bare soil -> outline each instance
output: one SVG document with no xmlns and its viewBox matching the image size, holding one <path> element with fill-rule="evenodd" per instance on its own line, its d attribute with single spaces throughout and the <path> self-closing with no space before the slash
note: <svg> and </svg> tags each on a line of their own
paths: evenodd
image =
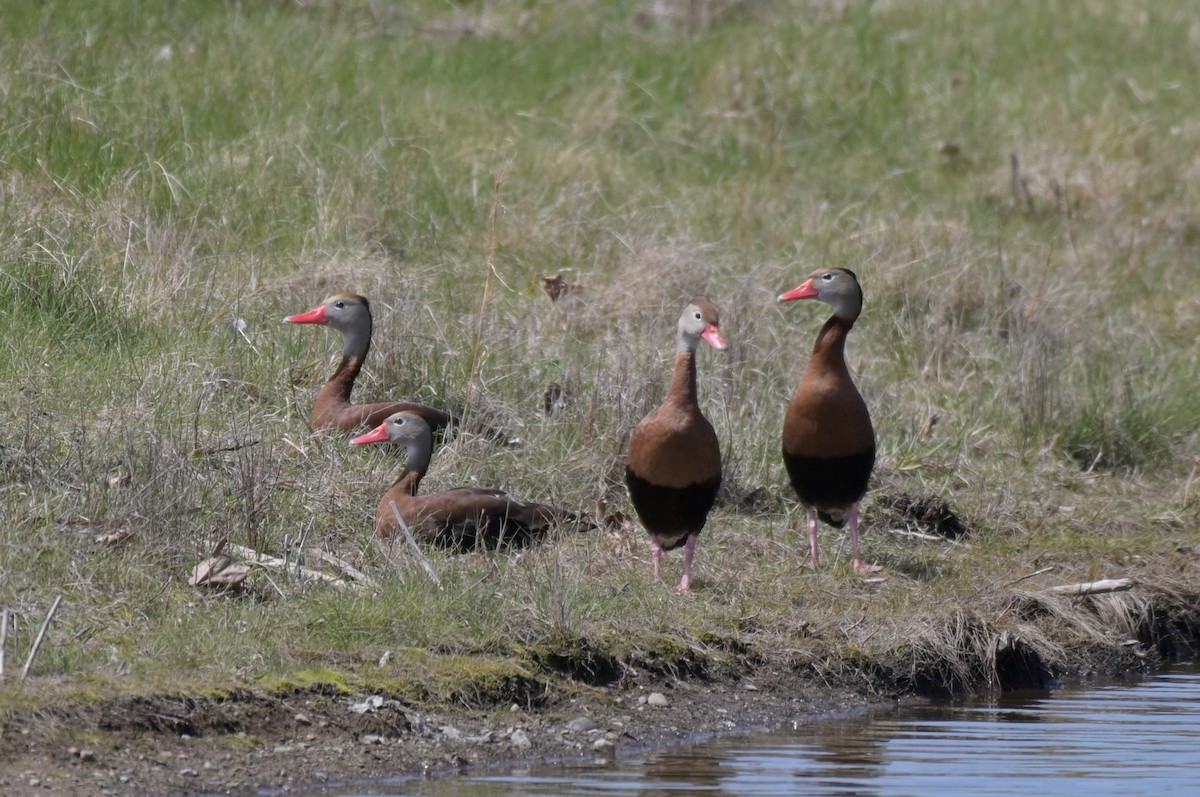
<svg viewBox="0 0 1200 797">
<path fill-rule="evenodd" d="M 94 705 L 44 711 L 0 724 L 0 792 L 6 795 L 249 794 L 265 789 L 316 795 L 348 783 L 359 783 L 358 793 L 370 793 L 370 779 L 405 777 L 429 778 L 522 761 L 589 760 L 668 746 L 711 735 L 749 731 L 858 711 L 883 699 L 846 688 L 830 688 L 800 674 L 759 669 L 751 677 L 626 683 L 620 689 L 590 688 L 530 710 L 514 705 L 477 710 L 449 707 L 421 710 L 381 696 L 323 694 L 311 691 L 279 697 L 248 691 L 220 699 L 192 697 L 130 697 Z"/>
</svg>

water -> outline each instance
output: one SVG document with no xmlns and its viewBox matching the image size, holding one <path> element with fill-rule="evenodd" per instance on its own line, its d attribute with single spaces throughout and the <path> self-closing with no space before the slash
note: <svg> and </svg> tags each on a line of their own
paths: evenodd
<svg viewBox="0 0 1200 797">
<path fill-rule="evenodd" d="M 1072 690 L 1011 694 L 991 703 L 921 706 L 845 721 L 820 722 L 791 730 L 715 739 L 699 744 L 598 764 L 536 767 L 510 772 L 491 771 L 468 777 L 400 784 L 392 794 L 407 797 L 511 797 L 531 795 L 586 797 L 656 797 L 694 794 L 736 797 L 775 797 L 779 795 L 840 795 L 846 797 L 959 797 L 963 795 L 1051 795 L 1085 793 L 1090 797 L 1200 794 L 1200 665 L 1174 669 L 1135 684 Z"/>
</svg>

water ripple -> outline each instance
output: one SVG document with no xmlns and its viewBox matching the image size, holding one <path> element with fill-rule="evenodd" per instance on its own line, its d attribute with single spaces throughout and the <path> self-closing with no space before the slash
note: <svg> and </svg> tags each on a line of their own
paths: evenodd
<svg viewBox="0 0 1200 797">
<path fill-rule="evenodd" d="M 773 797 L 784 795 L 829 795 L 840 797 L 961 797 L 965 795 L 1054 795 L 1085 792 L 1088 797 L 1164 797 L 1195 794 L 1200 777 L 1200 666 L 1170 672 L 1136 685 L 1009 695 L 991 704 L 920 706 L 881 716 L 833 723 L 823 722 L 785 732 L 718 739 L 691 748 L 675 749 L 603 765 L 535 768 L 528 772 L 483 775 L 421 784 L 413 797 L 500 797 L 566 795 L 574 797 L 649 797 L 686 794 Z"/>
</svg>

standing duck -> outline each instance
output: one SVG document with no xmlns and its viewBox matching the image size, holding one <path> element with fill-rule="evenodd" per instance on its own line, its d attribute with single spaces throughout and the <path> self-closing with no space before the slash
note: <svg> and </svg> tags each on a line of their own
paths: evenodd
<svg viewBox="0 0 1200 797">
<path fill-rule="evenodd" d="M 446 412 L 414 402 L 380 402 L 365 404 L 352 404 L 350 398 L 353 387 L 371 345 L 372 317 L 368 300 L 363 296 L 351 293 L 336 293 L 311 310 L 284 318 L 287 323 L 328 325 L 342 333 L 344 341 L 342 359 L 337 369 L 319 391 L 312 412 L 312 426 L 317 429 L 333 429 L 349 432 L 364 426 L 376 426 L 389 416 L 400 411 L 410 411 L 418 414 L 434 429 L 445 427 L 452 419 Z"/>
<path fill-rule="evenodd" d="M 858 539 L 859 502 L 865 494 L 875 459 L 875 438 L 868 408 L 850 376 L 844 356 L 846 338 L 861 311 L 864 296 L 855 274 L 848 269 L 834 268 L 815 272 L 796 288 L 777 297 L 779 302 L 813 298 L 833 306 L 833 313 L 819 333 L 805 374 L 790 400 L 783 425 L 782 446 L 784 462 L 792 484 L 807 512 L 807 528 L 814 568 L 820 566 L 817 526 L 818 517 L 838 529 L 849 523 L 853 567 L 860 575 L 880 570 L 880 566 L 863 564 Z"/>
<path fill-rule="evenodd" d="M 686 306 L 678 323 L 678 348 L 673 378 L 665 400 L 637 425 L 630 441 L 625 480 L 633 507 L 650 536 L 655 578 L 660 577 L 662 553 L 685 544 L 685 558 L 678 592 L 690 590 L 691 572 L 697 538 L 715 501 L 722 479 L 721 455 L 717 436 L 712 426 L 702 413 L 697 400 L 695 353 L 701 339 L 720 351 L 728 346 L 720 335 L 718 309 L 706 300 L 696 299 Z"/>
<path fill-rule="evenodd" d="M 401 411 L 393 414 L 373 430 L 354 438 L 352 444 L 359 445 L 389 442 L 406 447 L 406 461 L 401 475 L 380 501 L 377 512 L 376 536 L 387 539 L 400 529 L 391 507 L 392 502 L 416 537 L 423 542 L 461 551 L 510 545 L 526 545 L 542 537 L 556 524 L 587 528 L 572 512 L 547 505 L 517 501 L 498 489 L 468 486 L 458 487 L 427 495 L 418 495 L 418 487 L 429 466 L 432 452 L 432 428 L 418 412 Z"/>
</svg>

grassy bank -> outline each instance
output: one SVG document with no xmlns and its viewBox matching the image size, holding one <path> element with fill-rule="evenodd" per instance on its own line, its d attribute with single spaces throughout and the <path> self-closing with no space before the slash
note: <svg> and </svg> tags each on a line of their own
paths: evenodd
<svg viewBox="0 0 1200 797">
<path fill-rule="evenodd" d="M 544 677 L 605 684 L 626 671 L 715 674 L 766 663 L 873 689 L 971 689 L 1026 678 L 1067 672 L 1084 660 L 1132 668 L 1195 643 L 1200 405 L 1200 133 L 1192 93 L 1200 20 L 1187 3 L 911 3 L 194 3 L 133 13 L 116 1 L 3 5 L 0 50 L 0 513 L 0 604 L 15 611 L 8 667 L 22 661 L 53 598 L 64 596 L 28 682 L 1 692 L 7 711 L 58 698 L 270 687 L 316 669 L 406 698 L 481 705 L 545 695 Z M 405 551 L 372 540 L 372 511 L 399 467 L 394 452 L 357 450 L 307 427 L 311 398 L 336 361 L 335 335 L 280 323 L 338 289 L 371 297 L 377 339 L 356 396 L 417 398 L 512 431 L 523 443 L 509 448 L 466 433 L 436 454 L 427 489 L 474 481 L 577 509 L 629 510 L 620 480 L 625 437 L 665 391 L 679 309 L 695 293 L 717 302 L 730 352 L 701 356 L 700 397 L 725 449 L 725 488 L 699 547 L 695 595 L 682 598 L 651 578 L 648 544 L 638 528 L 607 528 L 513 555 L 431 556 L 443 588 L 433 588 Z M 825 309 L 775 305 L 774 297 L 822 265 L 854 268 L 866 288 L 866 309 L 852 336 L 850 361 L 875 419 L 881 452 L 864 512 L 866 554 L 886 567 L 882 582 L 853 577 L 833 531 L 821 532 L 833 566 L 811 572 L 778 449 L 783 413 Z M 374 586 L 339 590 L 256 569 L 242 598 L 206 595 L 186 582 L 220 538 L 280 557 L 299 540 L 351 562 Z M 970 530 L 955 543 L 894 533 L 936 531 L 922 514 L 897 510 L 909 496 L 940 498 Z M 1046 594 L 1044 586 L 1105 577 L 1136 578 L 1133 592 L 1081 600 Z M 583 289 L 552 303 L 538 278 L 560 272 Z M 565 385 L 573 401 L 549 419 L 540 407 L 548 383 Z"/>
</svg>

